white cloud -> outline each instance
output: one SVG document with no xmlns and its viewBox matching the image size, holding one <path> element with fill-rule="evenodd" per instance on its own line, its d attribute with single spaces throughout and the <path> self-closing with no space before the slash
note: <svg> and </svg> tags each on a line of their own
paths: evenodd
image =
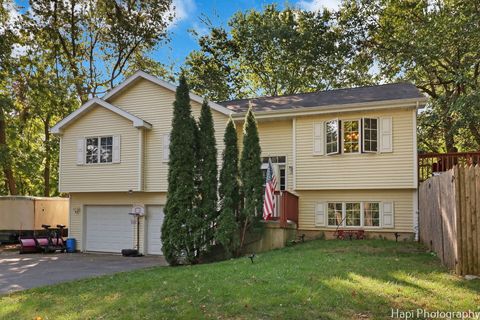
<svg viewBox="0 0 480 320">
<path fill-rule="evenodd" d="M 192 29 L 196 32 L 199 37 L 205 36 L 205 35 L 209 34 L 209 28 L 203 24 L 197 23 L 198 22 L 193 22 L 192 27 Z"/>
<path fill-rule="evenodd" d="M 13 44 L 12 48 L 11 57 L 14 58 L 19 58 L 23 56 L 26 56 L 30 47 L 31 46 L 26 45 L 22 45 L 15 43 L 17 44 Z"/>
<path fill-rule="evenodd" d="M 170 12 L 169 13 L 174 15 L 173 20 L 170 26 L 171 27 L 172 27 L 176 26 L 179 22 L 186 20 L 187 20 L 193 15 L 196 10 L 196 5 L 195 0 L 173 0 L 170 8 Z"/>
<path fill-rule="evenodd" d="M 4 33 L 6 29 L 9 29 L 15 32 L 18 32 L 18 23 L 20 19 L 20 14 L 18 11 L 18 9 L 13 2 L 7 1 L 6 1 L 1 4 L 3 7 L 8 13 L 8 20 L 7 20 L 5 25 L 0 25 L 0 34 Z"/>
<path fill-rule="evenodd" d="M 338 10 L 341 3 L 341 0 L 301 0 L 296 4 L 302 9 L 308 11 L 318 11 L 322 10 L 326 8 L 330 10 Z"/>
</svg>

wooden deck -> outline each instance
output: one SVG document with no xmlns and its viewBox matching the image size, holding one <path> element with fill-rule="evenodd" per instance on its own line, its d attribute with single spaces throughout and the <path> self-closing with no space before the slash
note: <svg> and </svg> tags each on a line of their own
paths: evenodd
<svg viewBox="0 0 480 320">
<path fill-rule="evenodd" d="M 465 166 L 480 164 L 480 152 L 460 152 L 456 153 L 422 153 L 418 154 L 418 179 L 419 183 L 426 180 L 431 177 L 440 173 L 447 171 L 451 169 L 456 165 Z"/>
</svg>

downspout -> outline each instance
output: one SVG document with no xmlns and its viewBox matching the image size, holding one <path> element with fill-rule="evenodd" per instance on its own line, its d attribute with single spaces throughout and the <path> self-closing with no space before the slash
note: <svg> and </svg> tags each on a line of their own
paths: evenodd
<svg viewBox="0 0 480 320">
<path fill-rule="evenodd" d="M 138 191 L 143 191 L 144 187 L 144 171 L 143 173 L 144 167 L 144 132 L 145 128 L 139 128 L 139 132 L 138 157 Z"/>
<path fill-rule="evenodd" d="M 296 117 L 293 117 L 292 122 L 292 164 L 293 186 L 293 190 L 296 190 Z"/>
<path fill-rule="evenodd" d="M 417 114 L 419 107 L 419 102 L 417 101 L 415 109 L 413 113 L 413 139 L 414 173 L 414 183 L 413 206 L 413 221 L 414 237 L 415 241 L 419 241 L 419 208 L 418 203 L 419 205 L 418 182 L 418 156 L 417 133 Z"/>
</svg>

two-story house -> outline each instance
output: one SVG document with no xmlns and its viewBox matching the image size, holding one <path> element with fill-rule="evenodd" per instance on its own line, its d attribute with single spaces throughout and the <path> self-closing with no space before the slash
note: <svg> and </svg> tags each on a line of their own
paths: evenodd
<svg viewBox="0 0 480 320">
<path fill-rule="evenodd" d="M 425 105 L 426 99 L 412 84 L 400 83 L 277 97 L 266 97 L 209 104 L 214 118 L 219 160 L 223 149 L 224 128 L 230 116 L 236 121 L 240 139 L 243 119 L 249 105 L 253 104 L 258 123 L 262 155 L 266 161 L 270 157 L 275 164 L 280 189 L 289 191 L 299 196 L 299 231 L 305 233 L 333 233 L 337 227 L 361 229 L 367 232 L 391 236 L 396 232 L 412 236 L 415 232 L 417 204 L 417 170 L 416 125 L 417 110 Z M 79 249 L 83 251 L 118 252 L 122 249 L 135 247 L 138 238 L 140 251 L 146 254 L 161 254 L 160 230 L 163 219 L 163 207 L 166 201 L 170 130 L 175 96 L 175 86 L 139 71 L 100 99 L 94 98 L 53 127 L 51 131 L 60 136 L 60 192 L 70 193 L 70 236 L 77 239 Z M 145 207 L 145 216 L 140 219 L 139 233 L 130 214 L 134 205 Z M 193 114 L 198 118 L 203 98 L 190 94 Z"/>
</svg>

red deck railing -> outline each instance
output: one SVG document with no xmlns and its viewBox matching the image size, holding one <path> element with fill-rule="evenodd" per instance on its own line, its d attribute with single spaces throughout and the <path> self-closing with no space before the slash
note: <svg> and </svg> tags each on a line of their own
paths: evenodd
<svg viewBox="0 0 480 320">
<path fill-rule="evenodd" d="M 430 177 L 437 173 L 444 172 L 452 168 L 456 165 L 473 165 L 480 164 L 480 152 L 460 152 L 456 153 L 422 153 L 418 155 L 418 172 L 419 182 L 425 181 Z"/>
<path fill-rule="evenodd" d="M 275 191 L 275 200 L 276 204 L 275 208 L 275 212 L 273 216 L 273 220 L 279 220 L 281 227 L 285 227 L 288 225 L 288 221 L 292 221 L 298 226 L 298 218 L 299 214 L 298 201 L 298 196 L 288 191 L 285 190 L 281 191 Z"/>
</svg>

